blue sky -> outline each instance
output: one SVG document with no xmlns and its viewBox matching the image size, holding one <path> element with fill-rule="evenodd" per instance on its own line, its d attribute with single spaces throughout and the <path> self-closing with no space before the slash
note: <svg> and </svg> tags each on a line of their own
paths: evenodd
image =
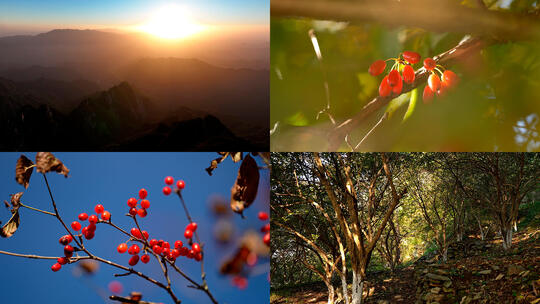
<svg viewBox="0 0 540 304">
<path fill-rule="evenodd" d="M 217 271 L 223 260 L 234 252 L 234 246 L 217 245 L 213 240 L 215 218 L 208 209 L 208 198 L 214 195 L 223 196 L 227 201 L 230 196 L 230 189 L 236 177 L 239 165 L 227 160 L 216 169 L 213 176 L 209 176 L 204 169 L 217 154 L 211 153 L 54 153 L 71 171 L 68 179 L 55 173 L 48 173 L 48 179 L 62 216 L 69 224 L 81 212 L 91 213 L 96 203 L 101 203 L 111 212 L 113 222 L 128 230 L 133 226 L 131 219 L 125 216 L 127 209 L 126 201 L 130 197 L 136 197 L 139 189 L 144 186 L 148 191 L 151 204 L 148 216 L 139 221 L 143 229 L 149 231 L 150 237 L 161 238 L 173 242 L 177 239 L 184 240 L 183 233 L 187 221 L 177 198 L 164 196 L 161 191 L 164 177 L 168 175 L 186 180 L 186 187 L 183 193 L 192 216 L 199 224 L 200 237 L 206 241 L 205 267 L 207 271 L 209 286 L 220 303 L 259 303 L 268 303 L 269 286 L 268 279 L 269 259 L 259 261 L 258 275 L 249 278 L 248 289 L 241 291 L 231 286 L 229 278 L 220 276 Z M 8 256 L 0 254 L 0 266 L 2 273 L 0 280 L 0 303 L 67 303 L 77 299 L 77 303 L 104 303 L 96 290 L 106 291 L 109 283 L 116 279 L 124 285 L 125 295 L 130 289 L 142 292 L 145 300 L 170 303 L 170 299 L 165 292 L 146 281 L 134 276 L 114 278 L 113 274 L 118 272 L 115 268 L 102 264 L 97 274 L 90 278 L 76 278 L 73 274 L 76 264 L 66 265 L 56 274 L 50 270 L 53 260 L 34 260 Z M 13 237 L 0 240 L 0 250 L 22 253 L 55 256 L 62 254 L 62 247 L 57 241 L 65 232 L 58 221 L 53 217 L 22 208 L 21 213 L 21 225 Z M 128 255 L 116 253 L 116 245 L 126 240 L 125 236 L 108 226 L 99 224 L 94 239 L 86 242 L 88 248 L 95 254 L 127 266 Z M 245 221 L 236 215 L 231 217 L 236 227 L 236 236 L 249 229 L 259 229 L 262 224 L 257 218 L 257 212 L 269 209 L 268 171 L 262 171 L 258 198 L 247 211 Z M 9 200 L 9 194 L 25 190 L 14 181 L 14 167 L 20 153 L 0 153 L 0 201 Z M 34 172 L 31 182 L 22 199 L 23 203 L 46 210 L 52 211 L 46 188 L 40 175 Z M 186 281 L 178 276 L 172 276 L 173 286 L 183 303 L 207 303 L 202 293 L 186 287 Z M 200 280 L 200 264 L 181 257 L 177 264 L 195 279 Z M 135 268 L 163 282 L 162 273 L 154 259 L 148 264 L 139 263 Z M 1 206 L 0 219 L 5 224 L 11 213 Z M 36 153 L 25 153 L 30 159 L 34 159 Z"/>
<path fill-rule="evenodd" d="M 152 12 L 161 7 L 171 5 L 176 5 L 187 8 L 192 14 L 194 19 L 204 24 L 221 25 L 269 25 L 269 0 L 189 0 L 185 1 L 171 0 L 52 0 L 45 1 L 39 0 L 1 0 L 0 5 L 0 32 L 18 32 L 45 30 L 59 27 L 70 28 L 88 27 L 111 28 L 140 24 L 148 19 Z"/>
</svg>

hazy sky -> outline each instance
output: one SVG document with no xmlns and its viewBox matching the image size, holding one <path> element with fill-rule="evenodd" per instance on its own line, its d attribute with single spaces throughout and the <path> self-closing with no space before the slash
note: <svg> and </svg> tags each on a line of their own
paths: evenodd
<svg viewBox="0 0 540 304">
<path fill-rule="evenodd" d="M 260 26 L 269 24 L 269 0 L 189 0 L 185 1 L 171 0 L 51 0 L 44 1 L 39 0 L 1 0 L 0 5 L 0 35 L 36 33 L 58 28 L 118 28 L 122 29 L 144 23 L 151 18 L 154 13 L 161 8 L 172 5 L 177 5 L 190 11 L 192 18 L 201 24 L 220 25 L 256 25 Z"/>
</svg>

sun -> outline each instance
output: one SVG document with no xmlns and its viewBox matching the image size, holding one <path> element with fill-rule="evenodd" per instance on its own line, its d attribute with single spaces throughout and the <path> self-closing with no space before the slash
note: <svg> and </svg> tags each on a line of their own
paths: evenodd
<svg viewBox="0 0 540 304">
<path fill-rule="evenodd" d="M 205 26 L 196 22 L 191 16 L 188 10 L 179 6 L 172 5 L 166 6 L 156 11 L 148 21 L 138 27 L 139 30 L 158 37 L 172 40 L 185 38 L 198 33 L 204 30 Z"/>
</svg>

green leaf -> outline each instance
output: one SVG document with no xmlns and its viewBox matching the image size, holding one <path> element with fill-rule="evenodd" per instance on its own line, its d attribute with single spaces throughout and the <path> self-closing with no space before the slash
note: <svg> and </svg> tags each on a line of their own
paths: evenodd
<svg viewBox="0 0 540 304">
<path fill-rule="evenodd" d="M 388 112 L 388 118 L 392 118 L 391 117 L 396 110 L 407 103 L 410 97 L 410 93 L 406 93 L 399 96 L 390 101 L 387 107 L 385 112 Z"/>
<path fill-rule="evenodd" d="M 294 126 L 304 126 L 308 125 L 309 121 L 308 120 L 303 113 L 299 111 L 294 114 L 290 116 L 286 119 L 287 123 Z"/>
<path fill-rule="evenodd" d="M 411 91 L 411 92 L 409 104 L 408 108 L 405 114 L 404 115 L 402 122 L 405 122 L 413 113 L 415 109 L 416 104 L 418 97 L 418 88 L 416 88 Z"/>
<path fill-rule="evenodd" d="M 360 89 L 358 95 L 359 100 L 365 100 L 372 96 L 378 88 L 378 83 L 377 78 L 370 75 L 370 74 L 366 72 L 364 73 L 359 73 L 358 72 L 357 77 L 360 87 Z"/>
</svg>

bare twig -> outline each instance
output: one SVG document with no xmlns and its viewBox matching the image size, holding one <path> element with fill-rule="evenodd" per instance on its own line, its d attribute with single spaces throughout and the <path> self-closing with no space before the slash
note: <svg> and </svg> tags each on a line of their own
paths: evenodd
<svg viewBox="0 0 540 304">
<path fill-rule="evenodd" d="M 124 303 L 143 304 L 160 304 L 156 302 L 151 302 L 139 300 L 135 300 L 128 298 L 113 295 L 108 298 L 114 301 L 118 301 Z"/>
<path fill-rule="evenodd" d="M 372 127 L 360 141 L 355 147 L 354 146 L 353 152 L 358 151 L 361 145 L 372 133 L 384 120 L 388 118 L 388 112 L 385 112 L 378 122 Z"/>
<path fill-rule="evenodd" d="M 8 255 L 13 256 L 26 258 L 33 259 L 43 259 L 56 260 L 61 257 L 46 256 L 42 256 L 30 254 L 24 254 L 16 253 L 5 251 L 0 250 L 0 254 Z M 76 257 L 71 257 L 69 261 L 71 263 L 81 260 L 86 259 L 90 259 L 90 257 L 88 256 L 78 256 Z"/>
<path fill-rule="evenodd" d="M 54 216 L 56 216 L 56 214 L 46 211 L 36 208 L 26 205 L 22 203 L 20 203 L 20 207 L 28 208 L 29 209 L 39 212 L 49 215 Z"/>
</svg>

